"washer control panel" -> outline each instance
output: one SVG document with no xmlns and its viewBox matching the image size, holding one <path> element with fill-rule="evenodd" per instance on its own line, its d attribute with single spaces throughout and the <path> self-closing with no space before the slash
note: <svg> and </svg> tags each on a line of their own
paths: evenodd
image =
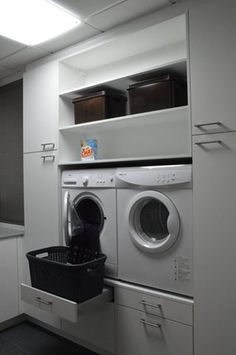
<svg viewBox="0 0 236 355">
<path fill-rule="evenodd" d="M 115 187 L 115 169 L 97 169 L 95 170 L 77 170 L 63 171 L 62 176 L 62 187 L 73 187 L 94 188 Z"/>
</svg>

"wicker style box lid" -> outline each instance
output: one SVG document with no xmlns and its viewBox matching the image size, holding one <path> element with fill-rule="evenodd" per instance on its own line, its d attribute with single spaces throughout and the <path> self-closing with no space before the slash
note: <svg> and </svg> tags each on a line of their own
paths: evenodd
<svg viewBox="0 0 236 355">
<path fill-rule="evenodd" d="M 124 94 L 121 92 L 117 90 L 113 89 L 104 89 L 106 90 L 94 91 L 96 92 L 86 94 L 79 96 L 71 101 L 73 102 L 71 103 L 75 103 L 80 101 L 87 100 L 97 97 L 106 96 L 118 97 L 122 97 L 124 99 L 126 98 Z"/>
</svg>

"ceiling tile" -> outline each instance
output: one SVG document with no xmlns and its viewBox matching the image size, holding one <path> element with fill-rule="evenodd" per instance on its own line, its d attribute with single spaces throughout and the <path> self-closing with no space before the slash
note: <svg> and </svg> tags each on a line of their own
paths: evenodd
<svg viewBox="0 0 236 355">
<path fill-rule="evenodd" d="M 114 5 L 114 4 L 126 1 L 128 0 L 55 0 L 53 1 L 73 12 L 82 18 L 85 18 L 103 10 L 104 9 Z"/>
<path fill-rule="evenodd" d="M 17 68 L 19 69 L 28 63 L 41 58 L 49 54 L 49 52 L 40 48 L 34 47 L 27 47 L 13 55 L 9 56 L 3 60 L 0 59 L 0 65 L 4 65 L 11 68 Z"/>
<path fill-rule="evenodd" d="M 26 47 L 25 45 L 19 43 L 12 40 L 6 38 L 2 36 L 0 36 L 0 59 L 5 57 L 22 49 Z"/>
<path fill-rule="evenodd" d="M 85 21 L 89 24 L 104 31 L 116 26 L 145 14 L 155 11 L 167 6 L 172 6 L 168 0 L 128 0 L 121 3 L 103 12 L 90 17 Z"/>
<path fill-rule="evenodd" d="M 76 44 L 82 41 L 97 35 L 102 32 L 128 21 L 150 12 L 154 11 L 169 5 L 171 0 L 86 0 L 53 0 L 59 4 L 67 8 L 85 20 L 80 26 L 75 29 L 70 31 L 63 35 L 35 47 L 29 47 L 11 40 L 4 37 L 0 36 L 0 78 L 16 72 L 16 70 L 21 69 L 24 65 L 41 58 L 49 54 Z"/>
<path fill-rule="evenodd" d="M 75 29 L 70 31 L 65 34 L 58 37 L 54 39 L 41 44 L 38 47 L 48 51 L 51 52 L 51 53 L 67 47 L 75 44 L 81 41 L 101 33 L 101 31 L 99 31 L 88 25 L 83 23 L 80 25 Z"/>
</svg>

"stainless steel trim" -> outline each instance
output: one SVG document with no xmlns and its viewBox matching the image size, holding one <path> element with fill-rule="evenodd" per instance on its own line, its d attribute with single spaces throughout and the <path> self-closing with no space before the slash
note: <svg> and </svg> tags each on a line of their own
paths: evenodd
<svg viewBox="0 0 236 355">
<path fill-rule="evenodd" d="M 53 303 L 52 301 L 47 301 L 43 299 L 40 297 L 36 297 L 36 301 L 45 305 L 51 306 Z"/>
<path fill-rule="evenodd" d="M 42 151 L 53 150 L 55 147 L 55 143 L 49 142 L 47 143 L 43 143 L 41 144 L 42 150 Z"/>
<path fill-rule="evenodd" d="M 186 305 L 193 306 L 194 303 L 193 298 L 191 298 L 183 296 L 179 296 L 171 294 L 166 295 L 166 293 L 162 291 L 152 290 L 154 289 L 150 290 L 149 291 L 150 296 L 159 297 L 170 300 L 171 301 L 184 303 Z M 123 289 L 130 290 L 138 292 L 143 293 L 147 292 L 147 289 L 143 286 L 139 286 L 135 285 L 125 282 L 116 280 L 112 278 L 106 277 L 105 277 L 104 281 L 105 285 L 108 285 L 112 287 L 122 287 Z"/>
<path fill-rule="evenodd" d="M 163 306 L 160 304 L 155 304 L 148 302 L 144 300 L 141 300 L 139 303 L 145 306 L 148 306 L 159 309 Z"/>
<path fill-rule="evenodd" d="M 201 145 L 216 144 L 222 144 L 222 141 L 220 140 L 213 140 L 211 141 L 205 141 L 199 142 L 195 142 L 195 144 L 201 146 Z"/>
<path fill-rule="evenodd" d="M 223 124 L 221 122 L 217 121 L 216 122 L 206 123 L 199 124 L 195 124 L 194 127 L 199 128 L 207 126 L 218 125 L 216 126 L 220 126 Z"/>
<path fill-rule="evenodd" d="M 144 325 L 150 326 L 156 328 L 160 329 L 161 328 L 161 324 L 157 323 L 153 323 L 145 320 L 145 319 L 142 318 L 138 321 Z"/>
</svg>

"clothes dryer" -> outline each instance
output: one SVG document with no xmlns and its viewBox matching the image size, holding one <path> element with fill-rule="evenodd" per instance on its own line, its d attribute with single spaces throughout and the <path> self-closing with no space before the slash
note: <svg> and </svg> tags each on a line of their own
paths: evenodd
<svg viewBox="0 0 236 355">
<path fill-rule="evenodd" d="M 116 212 L 115 170 L 113 169 L 87 169 L 85 170 L 77 170 L 63 171 L 62 176 L 62 211 L 63 233 L 65 244 L 69 245 L 73 233 L 75 233 L 80 223 L 95 224 L 99 226 L 100 236 L 101 251 L 108 256 L 105 266 L 105 276 L 117 277 L 117 235 Z"/>
<path fill-rule="evenodd" d="M 176 293 L 191 296 L 193 291 L 192 270 L 192 165 L 170 165 L 168 166 L 161 166 L 118 168 L 116 172 L 117 200 L 118 228 L 118 252 L 119 278 L 126 281 Z"/>
</svg>

